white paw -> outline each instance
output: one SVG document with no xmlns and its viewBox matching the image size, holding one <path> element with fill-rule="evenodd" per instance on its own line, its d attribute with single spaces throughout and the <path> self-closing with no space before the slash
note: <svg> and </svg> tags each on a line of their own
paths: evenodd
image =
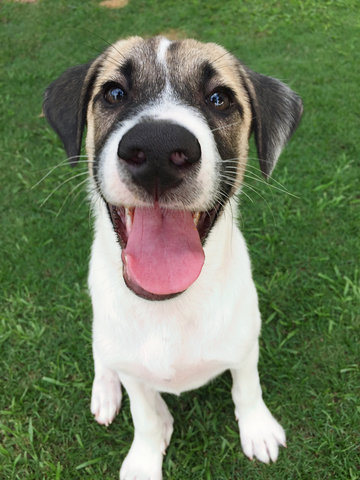
<svg viewBox="0 0 360 480">
<path fill-rule="evenodd" d="M 162 466 L 163 456 L 160 450 L 152 445 L 151 446 L 139 440 L 135 439 L 128 454 L 123 463 L 120 472 L 120 480 L 162 480 Z"/>
<path fill-rule="evenodd" d="M 91 411 L 95 417 L 95 419 L 98 423 L 106 426 L 110 425 L 115 417 L 118 413 L 120 408 L 122 395 L 121 394 L 121 388 L 120 381 L 116 373 L 108 370 L 100 375 L 95 375 L 92 390 L 91 407 Z"/>
<path fill-rule="evenodd" d="M 252 459 L 255 457 L 262 462 L 267 463 L 271 461 L 275 462 L 278 456 L 279 445 L 286 447 L 286 438 L 284 430 L 271 414 L 262 400 L 257 406 L 244 410 L 238 415 L 241 443 L 245 455 Z"/>
</svg>

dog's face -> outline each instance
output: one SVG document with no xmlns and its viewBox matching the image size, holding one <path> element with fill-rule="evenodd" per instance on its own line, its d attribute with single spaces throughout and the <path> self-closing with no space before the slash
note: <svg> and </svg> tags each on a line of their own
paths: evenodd
<svg viewBox="0 0 360 480">
<path fill-rule="evenodd" d="M 72 68 L 66 72 L 47 89 L 44 105 L 45 115 L 62 140 L 71 160 L 79 154 L 84 126 L 87 122 L 86 146 L 89 158 L 90 175 L 101 201 L 105 202 L 121 249 L 125 282 L 136 294 L 149 299 L 163 299 L 186 290 L 200 274 L 204 261 L 203 245 L 228 199 L 240 188 L 246 164 L 249 138 L 254 130 L 261 169 L 265 176 L 270 175 L 282 148 L 298 124 L 302 111 L 301 100 L 289 88 L 277 80 L 257 74 L 244 67 L 234 56 L 216 44 L 205 44 L 192 40 L 171 42 L 161 36 L 147 40 L 133 37 L 116 43 L 91 63 Z"/>
</svg>

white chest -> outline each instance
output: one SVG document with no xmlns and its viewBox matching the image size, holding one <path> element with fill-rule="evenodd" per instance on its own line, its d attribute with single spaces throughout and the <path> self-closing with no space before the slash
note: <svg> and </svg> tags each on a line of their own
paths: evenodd
<svg viewBox="0 0 360 480">
<path fill-rule="evenodd" d="M 205 249 L 205 264 L 199 278 L 189 289 L 179 296 L 170 300 L 155 302 L 140 299 L 128 290 L 122 279 L 121 259 L 117 265 L 114 261 L 119 246 L 106 241 L 100 233 L 96 236 L 93 248 L 89 279 L 94 314 L 93 333 L 94 353 L 104 365 L 121 373 L 136 377 L 161 391 L 177 393 L 198 387 L 225 370 L 239 364 L 243 355 L 247 354 L 248 347 L 258 336 L 260 325 L 256 291 L 252 280 L 250 264 L 244 240 L 236 228 L 220 224 L 213 233 Z"/>
<path fill-rule="evenodd" d="M 228 368 L 235 362 L 236 352 L 228 346 L 224 334 L 221 339 L 218 332 L 214 332 L 214 335 L 205 334 L 201 326 L 188 326 L 182 329 L 180 324 L 171 321 L 166 324 L 148 319 L 148 326 L 140 325 L 137 329 L 120 327 L 112 330 L 111 336 L 104 329 L 94 331 L 94 346 L 100 354 L 108 367 L 117 370 L 121 378 L 121 373 L 137 377 L 158 390 L 177 393 L 198 387 Z"/>
</svg>

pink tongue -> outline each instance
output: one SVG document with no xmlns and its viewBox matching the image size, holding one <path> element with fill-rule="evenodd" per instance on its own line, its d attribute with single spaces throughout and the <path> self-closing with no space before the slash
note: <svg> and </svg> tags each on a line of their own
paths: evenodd
<svg viewBox="0 0 360 480">
<path fill-rule="evenodd" d="M 190 212 L 160 209 L 157 205 L 152 208 L 135 208 L 133 225 L 123 255 L 123 259 L 128 279 L 146 291 L 154 294 L 163 295 L 181 292 L 188 288 L 199 276 L 204 262 L 204 254 L 198 232 L 195 226 Z"/>
</svg>

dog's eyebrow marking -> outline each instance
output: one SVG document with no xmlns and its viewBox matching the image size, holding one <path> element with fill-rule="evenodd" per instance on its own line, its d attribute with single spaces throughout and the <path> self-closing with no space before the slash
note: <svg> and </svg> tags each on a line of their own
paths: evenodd
<svg viewBox="0 0 360 480">
<path fill-rule="evenodd" d="M 121 73 L 125 78 L 127 82 L 130 89 L 131 89 L 132 83 L 132 82 L 133 62 L 129 59 L 120 67 L 120 71 Z"/>
<path fill-rule="evenodd" d="M 207 62 L 204 62 L 203 66 L 202 64 L 202 82 L 205 86 L 217 73 L 216 70 L 211 63 Z"/>
</svg>

